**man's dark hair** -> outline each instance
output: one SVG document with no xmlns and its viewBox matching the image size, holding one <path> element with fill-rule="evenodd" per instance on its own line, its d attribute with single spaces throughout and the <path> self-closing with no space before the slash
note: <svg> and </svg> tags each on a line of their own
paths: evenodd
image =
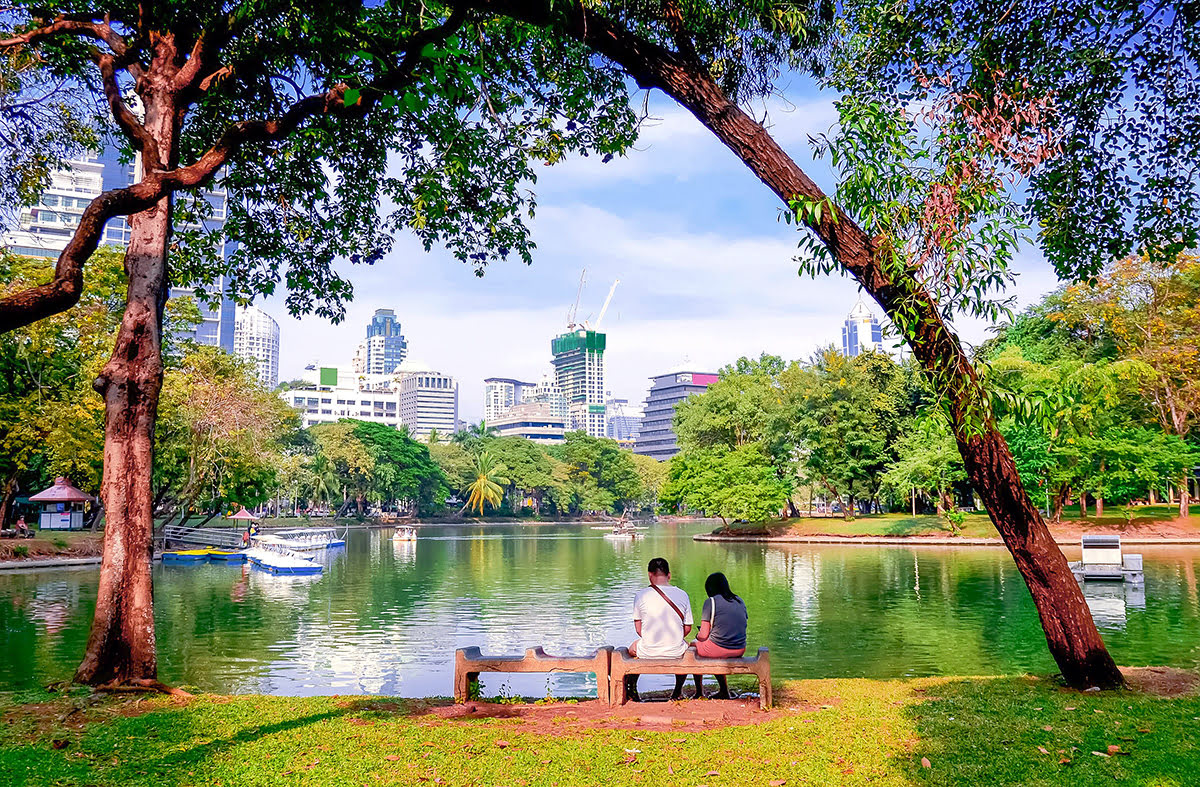
<svg viewBox="0 0 1200 787">
<path fill-rule="evenodd" d="M 670 571 L 668 563 L 666 559 L 660 557 L 656 557 L 649 561 L 648 568 L 648 574 L 668 575 Z"/>
</svg>

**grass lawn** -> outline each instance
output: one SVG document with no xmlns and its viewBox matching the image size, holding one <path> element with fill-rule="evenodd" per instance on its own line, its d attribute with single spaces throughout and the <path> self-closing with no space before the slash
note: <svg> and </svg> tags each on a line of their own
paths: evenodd
<svg viewBox="0 0 1200 787">
<path fill-rule="evenodd" d="M 773 535 L 915 536 L 922 535 L 950 535 L 950 529 L 944 517 L 933 515 L 912 515 L 898 512 L 880 515 L 860 516 L 847 522 L 839 516 L 792 519 L 770 523 L 766 531 Z M 1128 520 L 1122 512 L 1122 507 L 1108 507 L 1103 517 L 1080 518 L 1077 508 L 1065 510 L 1060 525 L 1050 527 L 1054 533 L 1074 535 L 1081 530 L 1109 529 L 1130 535 L 1150 537 L 1167 533 L 1200 537 L 1200 506 L 1191 506 L 1191 516 L 1183 520 L 1177 517 L 1177 506 L 1170 505 L 1136 506 Z M 985 513 L 967 513 L 962 528 L 962 536 L 997 538 L 997 533 Z M 732 532 L 764 533 L 763 524 L 754 523 L 745 525 L 731 525 Z"/>
<path fill-rule="evenodd" d="M 1161 698 L 1132 691 L 1088 695 L 1061 689 L 1046 679 L 1014 677 L 896 681 L 820 680 L 789 682 L 780 687 L 778 710 L 753 714 L 752 725 L 722 726 L 670 723 L 618 730 L 571 720 L 572 703 L 554 703 L 537 725 L 518 718 L 441 718 L 425 702 L 372 698 L 200 697 L 187 701 L 164 697 L 95 699 L 85 694 L 0 696 L 4 735 L 0 743 L 0 784 L 11 785 L 509 785 L 587 785 L 616 783 L 724 787 L 815 784 L 882 785 L 1020 784 L 1025 785 L 1193 785 L 1200 768 L 1200 697 Z M 668 713 L 672 706 L 646 703 L 638 711 Z"/>
</svg>

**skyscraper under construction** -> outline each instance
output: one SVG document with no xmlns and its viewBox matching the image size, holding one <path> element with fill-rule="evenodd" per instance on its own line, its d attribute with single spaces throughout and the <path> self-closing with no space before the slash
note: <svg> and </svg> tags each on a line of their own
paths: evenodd
<svg viewBox="0 0 1200 787">
<path fill-rule="evenodd" d="M 569 429 L 598 437 L 606 437 L 606 419 L 604 369 L 604 355 L 606 344 L 606 334 L 583 328 L 557 336 L 551 341 L 552 361 L 555 371 L 555 383 L 567 400 L 568 406 Z"/>
</svg>

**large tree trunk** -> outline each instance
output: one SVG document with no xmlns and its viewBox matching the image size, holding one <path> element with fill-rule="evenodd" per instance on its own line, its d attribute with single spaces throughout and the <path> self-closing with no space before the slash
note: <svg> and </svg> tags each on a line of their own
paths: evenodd
<svg viewBox="0 0 1200 787">
<path fill-rule="evenodd" d="M 88 684 L 125 683 L 156 680 L 157 670 L 151 568 L 153 518 L 152 475 L 154 430 L 163 373 L 161 355 L 161 330 L 167 284 L 166 257 L 171 225 L 170 201 L 167 197 L 151 209 L 130 217 L 131 238 L 124 263 L 129 279 L 127 304 L 113 355 L 94 384 L 106 403 L 104 463 L 101 495 L 106 512 L 103 552 L 95 614 L 85 653 L 74 680 Z"/>
<path fill-rule="evenodd" d="M 1087 492 L 1082 490 L 1080 492 L 1079 500 L 1080 518 L 1085 520 L 1088 516 Z"/>
<path fill-rule="evenodd" d="M 1067 682 L 1076 687 L 1114 687 L 1124 683 L 1120 672 L 1107 652 L 1068 565 L 1040 515 L 1023 490 L 1011 452 L 996 427 L 989 400 L 974 367 L 930 297 L 908 273 L 888 268 L 889 255 L 885 240 L 869 237 L 847 214 L 827 210 L 813 229 L 835 260 L 873 296 L 900 331 L 948 405 L 952 425 L 969 478 L 1015 560 L 1037 607 L 1050 650 Z M 551 4 L 530 4 L 507 0 L 476 0 L 477 4 L 541 24 L 556 24 L 623 67 L 642 88 L 658 88 L 691 112 L 787 206 L 792 199 L 825 200 L 825 194 L 770 136 L 769 132 L 726 96 L 682 40 L 680 54 L 645 40 L 597 12 L 575 6 L 566 12 Z"/>
<path fill-rule="evenodd" d="M 168 291 L 167 253 L 172 229 L 172 202 L 169 195 L 142 212 L 129 215 L 130 237 L 124 263 L 128 281 L 126 306 L 113 353 L 93 385 L 105 400 L 105 442 L 101 497 L 105 507 L 106 525 L 95 613 L 83 660 L 74 679 L 85 684 L 154 683 L 157 677 L 156 645 L 151 566 L 153 543 L 153 451 L 158 402 L 163 380 L 162 345 L 163 314 Z M 144 107 L 144 126 L 163 166 L 172 167 L 178 162 L 177 135 L 182 118 L 171 81 L 177 66 L 173 41 L 165 37 L 154 42 L 153 63 L 139 89 Z"/>
</svg>

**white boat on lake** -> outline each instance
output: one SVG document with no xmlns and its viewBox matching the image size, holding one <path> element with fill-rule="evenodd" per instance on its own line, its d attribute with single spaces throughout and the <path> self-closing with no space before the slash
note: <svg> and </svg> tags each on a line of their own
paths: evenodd
<svg viewBox="0 0 1200 787">
<path fill-rule="evenodd" d="M 397 542 L 415 542 L 417 539 L 417 531 L 415 527 L 397 527 L 391 539 Z"/>
<path fill-rule="evenodd" d="M 345 545 L 345 533 L 339 536 L 334 528 L 296 528 L 298 529 L 279 530 L 271 533 L 255 536 L 253 542 L 282 548 L 297 552 L 312 552 Z"/>
</svg>

